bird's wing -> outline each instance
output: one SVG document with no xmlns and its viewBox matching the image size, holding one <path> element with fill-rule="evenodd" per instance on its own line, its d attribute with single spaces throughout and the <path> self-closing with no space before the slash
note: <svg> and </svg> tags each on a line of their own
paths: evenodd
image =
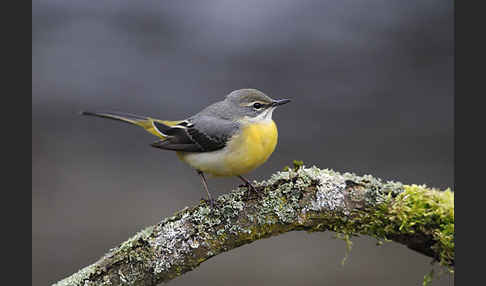
<svg viewBox="0 0 486 286">
<path fill-rule="evenodd" d="M 154 125 L 160 132 L 164 134 L 165 138 L 152 144 L 153 147 L 170 150 L 192 152 L 207 152 L 222 149 L 233 135 L 238 129 L 238 123 L 224 119 L 208 116 L 197 116 L 180 122 L 170 127 L 163 123 L 155 121 Z"/>
</svg>

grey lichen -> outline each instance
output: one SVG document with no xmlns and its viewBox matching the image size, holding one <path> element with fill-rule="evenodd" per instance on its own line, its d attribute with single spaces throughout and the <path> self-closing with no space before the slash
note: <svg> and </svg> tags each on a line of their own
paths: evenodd
<svg viewBox="0 0 486 286">
<path fill-rule="evenodd" d="M 196 267 L 204 261 L 220 253 L 259 239 L 294 230 L 321 231 L 332 230 L 347 238 L 351 235 L 364 234 L 383 240 L 391 238 L 429 256 L 437 257 L 447 265 L 453 260 L 453 243 L 449 242 L 450 224 L 449 212 L 440 212 L 445 224 L 439 227 L 448 230 L 447 235 L 433 228 L 429 234 L 426 229 L 434 226 L 421 224 L 420 217 L 412 219 L 414 226 L 402 221 L 389 221 L 388 208 L 393 206 L 395 197 L 403 200 L 404 185 L 396 182 L 384 182 L 369 175 L 360 176 L 350 173 L 341 174 L 332 170 L 322 170 L 316 167 L 307 168 L 297 161 L 294 166 L 271 176 L 268 180 L 255 183 L 258 193 L 253 193 L 243 187 L 218 197 L 213 209 L 205 201 L 191 208 L 187 207 L 152 227 L 147 228 L 108 253 L 96 263 L 61 281 L 57 285 L 153 285 L 170 280 Z M 415 245 L 408 245 L 408 240 L 416 243 L 417 239 L 423 240 L 423 249 Z M 399 224 L 405 224 L 407 228 L 400 228 L 408 231 L 402 237 Z M 432 241 L 441 240 L 440 246 L 430 247 Z M 401 215 L 393 213 L 399 220 Z"/>
<path fill-rule="evenodd" d="M 95 267 L 89 266 L 82 269 L 68 277 L 54 284 L 54 286 L 69 285 L 89 285 L 90 281 L 85 280 L 96 272 Z"/>
<path fill-rule="evenodd" d="M 342 211 L 346 208 L 344 194 L 343 192 L 346 186 L 345 181 L 343 176 L 339 175 L 331 174 L 328 170 L 320 171 L 316 168 L 311 172 L 307 172 L 307 174 L 311 175 L 313 179 L 319 182 L 317 189 L 315 201 L 313 201 L 309 210 L 320 211 Z"/>
<path fill-rule="evenodd" d="M 159 227 L 156 232 L 154 240 L 150 240 L 150 246 L 154 249 L 157 259 L 153 263 L 154 272 L 156 275 L 162 272 L 167 271 L 174 265 L 182 261 L 185 257 L 192 249 L 191 245 L 188 241 L 195 232 L 193 228 L 188 225 L 189 214 L 185 213 L 179 220 L 169 221 Z M 191 244 L 194 244 L 193 240 Z"/>
</svg>

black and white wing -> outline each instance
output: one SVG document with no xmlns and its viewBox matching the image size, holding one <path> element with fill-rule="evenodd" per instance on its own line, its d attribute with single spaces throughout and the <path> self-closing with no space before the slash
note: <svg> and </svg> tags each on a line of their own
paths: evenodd
<svg viewBox="0 0 486 286">
<path fill-rule="evenodd" d="M 208 116 L 198 116 L 183 121 L 176 125 L 172 126 L 168 126 L 158 122 L 154 122 L 154 126 L 158 129 L 160 133 L 165 134 L 166 138 L 151 144 L 154 147 L 169 150 L 191 152 L 206 152 L 218 150 L 223 148 L 238 129 L 238 124 L 232 121 L 224 119 Z"/>
</svg>

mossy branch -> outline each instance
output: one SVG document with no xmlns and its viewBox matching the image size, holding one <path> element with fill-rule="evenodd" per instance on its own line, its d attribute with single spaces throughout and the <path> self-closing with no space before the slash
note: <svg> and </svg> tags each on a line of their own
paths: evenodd
<svg viewBox="0 0 486 286">
<path fill-rule="evenodd" d="M 294 168 L 274 174 L 269 180 L 255 184 L 259 193 L 251 193 L 244 187 L 220 196 L 212 210 L 205 201 L 190 208 L 185 208 L 155 225 L 145 229 L 110 251 L 95 263 L 54 285 L 154 285 L 171 280 L 195 268 L 201 263 L 214 256 L 251 242 L 290 231 L 334 231 L 348 237 L 355 235 L 369 235 L 381 241 L 393 240 L 434 259 L 453 271 L 454 265 L 454 203 L 453 194 L 450 190 L 440 191 L 416 185 L 406 185 L 396 182 L 384 182 L 369 175 L 359 176 L 348 173 L 343 174 L 329 170 L 322 170 L 316 167 L 308 168 L 296 163 Z"/>
</svg>

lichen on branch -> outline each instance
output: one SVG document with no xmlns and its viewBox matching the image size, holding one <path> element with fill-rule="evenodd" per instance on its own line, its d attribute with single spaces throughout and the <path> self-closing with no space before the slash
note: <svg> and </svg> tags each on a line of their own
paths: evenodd
<svg viewBox="0 0 486 286">
<path fill-rule="evenodd" d="M 347 237 L 355 235 L 368 235 L 380 240 L 393 240 L 434 259 L 453 271 L 454 264 L 454 203 L 453 194 L 450 190 L 440 191 L 417 185 L 404 185 L 398 182 L 384 182 L 370 175 L 359 176 L 349 173 L 339 173 L 331 170 L 314 167 L 307 168 L 300 162 L 295 162 L 294 167 L 275 174 L 269 179 L 255 184 L 258 192 L 253 193 L 243 187 L 218 197 L 213 209 L 204 201 L 193 207 L 187 207 L 153 226 L 148 227 L 109 252 L 98 261 L 56 284 L 60 285 L 154 285 L 168 281 L 193 269 L 206 260 L 218 254 L 257 240 L 291 231 L 334 231 Z"/>
</svg>

